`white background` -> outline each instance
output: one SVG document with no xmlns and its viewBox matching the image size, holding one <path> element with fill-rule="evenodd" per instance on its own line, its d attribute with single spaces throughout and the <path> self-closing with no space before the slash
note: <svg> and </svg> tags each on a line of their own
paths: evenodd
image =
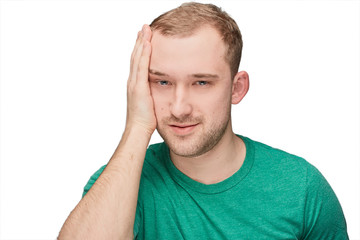
<svg viewBox="0 0 360 240">
<path fill-rule="evenodd" d="M 65 219 L 81 198 L 82 189 L 91 175 L 109 160 L 119 141 L 124 127 L 126 108 L 126 85 L 130 56 L 137 33 L 143 23 L 149 23 L 161 13 L 179 5 L 180 1 L 14 1 L 1 1 L 0 89 L 1 122 L 0 157 L 0 239 L 55 239 Z M 211 1 L 222 7 L 237 21 L 243 35 L 244 47 L 240 69 L 249 72 L 251 84 L 249 93 L 241 103 L 233 108 L 233 119 L 235 132 L 303 157 L 318 168 L 331 184 L 341 203 L 347 220 L 350 239 L 360 239 L 359 226 L 360 201 L 359 130 L 360 89 L 359 84 L 359 25 L 360 6 L 359 1 L 291 1 Z M 161 141 L 159 135 L 154 135 L 151 143 Z"/>
</svg>

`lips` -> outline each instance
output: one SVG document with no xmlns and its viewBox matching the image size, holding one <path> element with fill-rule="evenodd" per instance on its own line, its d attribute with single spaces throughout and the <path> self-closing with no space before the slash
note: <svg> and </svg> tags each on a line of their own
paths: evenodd
<svg viewBox="0 0 360 240">
<path fill-rule="evenodd" d="M 185 135 L 189 134 L 195 129 L 198 124 L 198 123 L 194 124 L 173 124 L 169 125 L 172 130 L 173 131 L 178 135 Z"/>
</svg>

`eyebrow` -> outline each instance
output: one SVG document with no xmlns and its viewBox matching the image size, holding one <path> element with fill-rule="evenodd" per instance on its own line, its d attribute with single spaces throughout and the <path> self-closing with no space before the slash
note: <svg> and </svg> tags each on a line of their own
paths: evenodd
<svg viewBox="0 0 360 240">
<path fill-rule="evenodd" d="M 197 78 L 202 79 L 219 79 L 219 76 L 215 74 L 201 73 L 197 73 L 195 74 L 190 74 L 189 77 Z M 155 75 L 160 76 L 164 76 L 169 77 L 169 75 L 165 73 L 155 70 L 151 69 L 150 70 L 149 68 L 149 73 Z"/>
<path fill-rule="evenodd" d="M 155 75 L 161 76 L 165 76 L 169 77 L 169 75 L 165 73 L 160 72 L 152 69 L 149 69 L 149 73 Z"/>
<path fill-rule="evenodd" d="M 195 74 L 189 75 L 195 78 L 206 79 L 210 79 L 208 78 L 213 79 L 218 79 L 219 77 L 218 75 L 214 74 L 209 74 L 197 73 L 199 74 Z"/>
</svg>

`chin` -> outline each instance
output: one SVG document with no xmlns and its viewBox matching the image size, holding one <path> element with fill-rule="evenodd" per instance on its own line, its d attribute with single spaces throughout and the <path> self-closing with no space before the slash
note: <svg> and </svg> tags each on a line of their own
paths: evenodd
<svg viewBox="0 0 360 240">
<path fill-rule="evenodd" d="M 171 152 L 178 156 L 183 157 L 189 158 L 196 157 L 200 156 L 210 150 L 211 149 L 204 149 L 199 147 L 191 146 L 188 143 L 187 146 L 181 145 L 173 146 L 169 146 L 171 145 L 167 144 Z"/>
<path fill-rule="evenodd" d="M 178 156 L 190 158 L 200 156 L 204 154 L 213 149 L 215 145 L 219 142 L 224 135 L 225 130 L 224 128 L 219 131 L 210 131 L 206 133 L 200 132 L 197 134 L 192 134 L 185 136 L 177 136 L 167 132 L 158 131 L 161 137 L 162 137 L 172 153 Z"/>
<path fill-rule="evenodd" d="M 211 150 L 212 149 L 202 150 L 186 150 L 182 149 L 179 151 L 178 151 L 175 149 L 170 149 L 172 152 L 174 154 L 181 157 L 188 158 L 193 158 L 198 157 L 202 155 Z"/>
</svg>

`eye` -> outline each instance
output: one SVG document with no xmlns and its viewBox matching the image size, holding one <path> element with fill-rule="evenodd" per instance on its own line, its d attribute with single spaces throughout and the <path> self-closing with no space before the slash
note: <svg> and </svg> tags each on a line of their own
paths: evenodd
<svg viewBox="0 0 360 240">
<path fill-rule="evenodd" d="M 203 86 L 210 84 L 206 81 L 197 81 L 196 84 L 202 86 Z"/>
<path fill-rule="evenodd" d="M 169 81 L 161 80 L 157 82 L 159 83 L 158 84 L 162 86 L 165 86 L 170 84 Z"/>
</svg>

